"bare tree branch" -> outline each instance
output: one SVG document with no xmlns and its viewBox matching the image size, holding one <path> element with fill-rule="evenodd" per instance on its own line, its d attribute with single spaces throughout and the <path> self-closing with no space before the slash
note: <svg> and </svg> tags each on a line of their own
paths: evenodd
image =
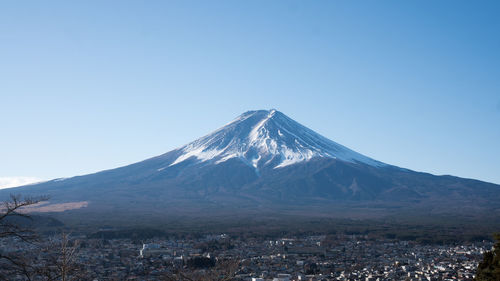
<svg viewBox="0 0 500 281">
<path fill-rule="evenodd" d="M 29 214 L 23 211 L 23 209 L 43 201 L 48 200 L 48 196 L 36 197 L 27 197 L 23 198 L 19 195 L 11 195 L 10 200 L 3 202 L 0 206 L 0 239 L 13 239 L 13 241 L 19 241 L 23 243 L 27 243 L 32 245 L 38 240 L 38 236 L 33 229 L 21 226 L 19 221 L 16 221 L 15 218 L 22 218 L 31 220 L 32 218 Z M 25 255 L 20 255 L 14 252 L 10 252 L 0 251 L 0 280 L 11 280 L 10 276 L 21 275 L 27 280 L 32 280 L 36 270 L 32 265 Z"/>
</svg>

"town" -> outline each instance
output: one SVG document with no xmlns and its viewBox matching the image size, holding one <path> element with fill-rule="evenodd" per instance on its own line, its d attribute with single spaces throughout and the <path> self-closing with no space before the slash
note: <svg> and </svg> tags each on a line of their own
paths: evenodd
<svg viewBox="0 0 500 281">
<path fill-rule="evenodd" d="M 230 276 L 230 280 L 250 281 L 337 280 L 473 280 L 478 265 L 484 252 L 490 250 L 494 244 L 488 241 L 463 243 L 459 245 L 426 245 L 410 241 L 401 241 L 393 239 L 373 239 L 366 235 L 312 235 L 300 237 L 287 237 L 271 239 L 233 237 L 226 234 L 212 234 L 199 237 L 169 238 L 154 238 L 141 241 L 134 239 L 110 239 L 88 238 L 83 235 L 70 237 L 73 256 L 71 262 L 80 272 L 80 280 L 184 280 L 179 276 L 189 276 L 193 274 Z M 30 251 L 30 243 L 23 247 L 4 239 L 1 246 L 4 252 L 19 252 L 25 256 L 29 254 L 45 255 L 45 252 Z M 10 280 L 26 280 L 23 276 L 11 276 Z M 192 277 L 186 280 L 202 280 Z"/>
</svg>

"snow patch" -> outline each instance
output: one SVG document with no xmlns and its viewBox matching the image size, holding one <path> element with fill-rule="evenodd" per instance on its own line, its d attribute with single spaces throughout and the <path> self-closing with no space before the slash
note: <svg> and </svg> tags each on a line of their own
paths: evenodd
<svg viewBox="0 0 500 281">
<path fill-rule="evenodd" d="M 222 152 L 221 150 L 213 149 L 208 149 L 205 147 L 200 147 L 196 148 L 192 148 L 186 149 L 184 151 L 185 153 L 177 158 L 173 163 L 168 166 L 172 166 L 184 161 L 192 157 L 196 157 L 199 160 L 204 161 L 212 159 L 221 154 Z"/>
</svg>

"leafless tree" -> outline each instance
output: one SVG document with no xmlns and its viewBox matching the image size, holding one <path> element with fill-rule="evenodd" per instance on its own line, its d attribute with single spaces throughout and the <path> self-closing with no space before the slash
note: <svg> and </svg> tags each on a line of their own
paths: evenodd
<svg viewBox="0 0 500 281">
<path fill-rule="evenodd" d="M 42 201 L 48 200 L 47 196 L 37 197 L 29 197 L 23 198 L 19 195 L 11 195 L 10 200 L 3 202 L 0 206 L 0 242 L 7 241 L 14 243 L 34 245 L 38 240 L 38 236 L 34 230 L 20 223 L 20 219 L 31 220 L 32 218 L 28 213 L 23 211 L 27 207 L 32 206 Z M 23 253 L 9 252 L 0 249 L 0 280 L 9 280 L 11 275 L 20 276 L 24 276 L 26 280 L 33 280 L 34 268 L 27 257 Z"/>
<path fill-rule="evenodd" d="M 82 280 L 81 268 L 77 260 L 78 256 L 79 242 L 78 240 L 71 240 L 69 234 L 65 233 L 61 233 L 59 236 L 53 237 L 50 240 L 41 250 L 40 256 L 43 258 L 37 269 L 37 274 L 45 280 L 50 281 L 63 281 Z"/>
<path fill-rule="evenodd" d="M 33 219 L 28 213 L 22 211 L 25 208 L 34 205 L 42 201 L 48 200 L 48 196 L 40 197 L 35 198 L 29 197 L 22 199 L 20 195 L 11 195 L 11 200 L 3 202 L 2 206 L 0 209 L 0 238 L 7 238 L 14 237 L 19 239 L 25 242 L 31 243 L 37 239 L 37 236 L 33 230 L 29 228 L 23 227 L 17 223 L 13 218 L 18 218 Z"/>
</svg>

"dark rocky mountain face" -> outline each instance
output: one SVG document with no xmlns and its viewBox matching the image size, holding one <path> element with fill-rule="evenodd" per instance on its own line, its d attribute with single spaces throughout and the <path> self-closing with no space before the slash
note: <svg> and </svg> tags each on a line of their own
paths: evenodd
<svg viewBox="0 0 500 281">
<path fill-rule="evenodd" d="M 347 216 L 354 210 L 365 212 L 376 210 L 384 214 L 397 213 L 452 213 L 465 214 L 498 212 L 500 208 L 500 186 L 480 181 L 449 176 L 436 176 L 400 168 L 377 161 L 353 151 L 324 137 L 301 125 L 278 111 L 247 111 L 232 122 L 210 134 L 171 152 L 127 166 L 93 174 L 65 179 L 58 179 L 38 184 L 10 189 L 0 190 L 0 196 L 5 200 L 10 193 L 29 195 L 50 195 L 50 204 L 87 201 L 88 207 L 69 212 L 99 212 L 158 214 L 231 214 L 235 212 L 276 212 L 328 214 L 341 214 Z"/>
</svg>

